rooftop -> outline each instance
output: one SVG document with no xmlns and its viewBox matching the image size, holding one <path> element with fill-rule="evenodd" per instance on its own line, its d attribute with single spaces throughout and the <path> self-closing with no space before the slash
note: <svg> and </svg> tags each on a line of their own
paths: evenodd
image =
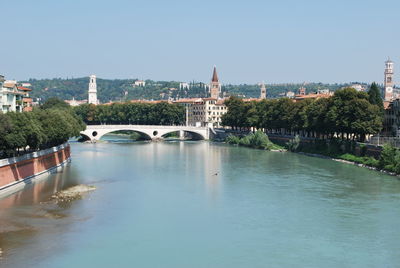
<svg viewBox="0 0 400 268">
<path fill-rule="evenodd" d="M 214 66 L 212 80 L 212 82 L 219 82 L 216 69 L 216 66 Z"/>
</svg>

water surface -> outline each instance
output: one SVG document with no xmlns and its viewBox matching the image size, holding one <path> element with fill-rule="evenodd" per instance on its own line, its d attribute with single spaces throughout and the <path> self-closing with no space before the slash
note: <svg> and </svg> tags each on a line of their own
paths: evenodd
<svg viewBox="0 0 400 268">
<path fill-rule="evenodd" d="M 166 142 L 160 143 L 139 142 L 128 144 L 72 144 L 73 162 L 62 171 L 16 194 L 0 200 L 0 247 L 3 252 L 0 267 L 135 267 L 142 268 L 219 267 L 396 267 L 400 262 L 400 182 L 395 178 L 361 168 L 336 162 L 289 153 L 277 153 L 203 142 Z M 95 185 L 97 189 L 85 198 L 61 205 L 48 201 L 52 193 L 79 184 Z"/>
</svg>

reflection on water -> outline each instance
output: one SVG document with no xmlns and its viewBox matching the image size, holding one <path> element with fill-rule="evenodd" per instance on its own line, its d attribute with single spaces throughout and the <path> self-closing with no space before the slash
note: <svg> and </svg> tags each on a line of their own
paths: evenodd
<svg viewBox="0 0 400 268">
<path fill-rule="evenodd" d="M 72 163 L 60 172 L 0 201 L 0 247 L 3 257 L 0 261 L 1 267 L 70 267 L 71 262 L 83 267 L 203 267 L 391 267 L 400 263 L 400 234 L 397 230 L 400 223 L 400 183 L 397 179 L 364 169 L 336 162 L 289 153 L 276 153 L 204 142 L 137 142 L 133 144 L 72 144 Z M 63 203 L 53 202 L 51 196 L 56 192 L 79 184 L 94 185 L 97 190 L 81 200 Z"/>
<path fill-rule="evenodd" d="M 33 239 L 35 235 L 39 234 L 44 231 L 49 232 L 56 228 L 55 224 L 55 220 L 61 219 L 67 217 L 67 213 L 68 206 L 50 201 L 52 195 L 61 190 L 76 184 L 74 171 L 71 170 L 70 163 L 61 170 L 52 174 L 48 178 L 44 177 L 34 184 L 27 184 L 23 190 L 8 196 L 0 200 L 0 248 L 2 249 L 3 261 L 9 255 L 18 253 L 17 247 L 22 245 L 28 240 Z"/>
</svg>

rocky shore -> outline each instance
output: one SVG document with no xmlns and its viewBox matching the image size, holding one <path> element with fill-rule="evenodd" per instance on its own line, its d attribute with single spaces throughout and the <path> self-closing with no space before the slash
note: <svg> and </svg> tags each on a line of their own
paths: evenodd
<svg viewBox="0 0 400 268">
<path fill-rule="evenodd" d="M 95 190 L 96 188 L 95 186 L 83 185 L 78 185 L 71 187 L 56 193 L 51 198 L 51 199 L 56 201 L 57 202 L 68 202 L 79 199 L 83 198 L 84 196 L 90 192 Z"/>
</svg>

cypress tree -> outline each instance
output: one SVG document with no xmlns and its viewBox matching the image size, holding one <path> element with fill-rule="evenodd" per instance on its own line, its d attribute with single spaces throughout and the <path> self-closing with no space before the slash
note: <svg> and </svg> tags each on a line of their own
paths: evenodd
<svg viewBox="0 0 400 268">
<path fill-rule="evenodd" d="M 384 108 L 383 103 L 379 89 L 376 83 L 374 82 L 373 82 L 368 92 L 369 101 L 371 104 L 379 106 L 382 112 Z"/>
</svg>

